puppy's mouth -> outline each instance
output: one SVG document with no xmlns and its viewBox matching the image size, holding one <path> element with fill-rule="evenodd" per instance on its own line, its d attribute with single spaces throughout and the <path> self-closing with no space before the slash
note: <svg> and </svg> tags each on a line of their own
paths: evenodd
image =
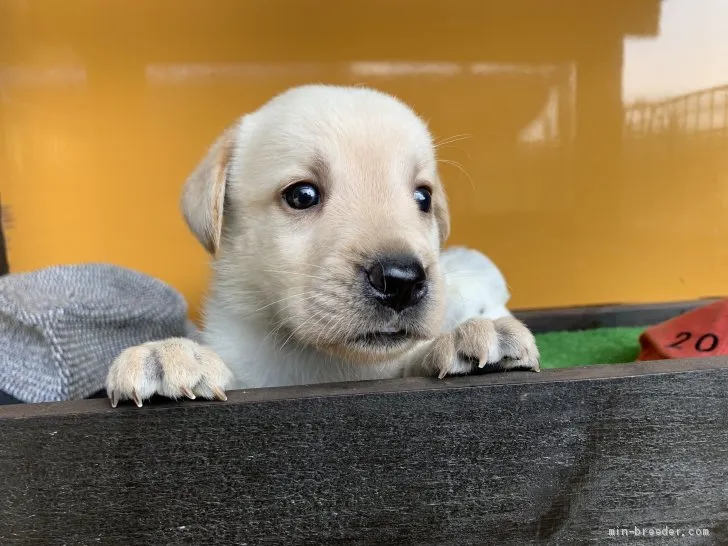
<svg viewBox="0 0 728 546">
<path fill-rule="evenodd" d="M 382 351 L 387 352 L 387 351 L 400 349 L 408 344 L 426 337 L 415 329 L 408 329 L 397 327 L 385 327 L 357 334 L 349 338 L 349 345 L 364 350 L 377 352 Z"/>
<path fill-rule="evenodd" d="M 389 347 L 399 345 L 413 338 L 406 330 L 402 329 L 400 330 L 385 330 L 368 332 L 354 337 L 353 340 L 356 344 L 377 347 Z"/>
</svg>

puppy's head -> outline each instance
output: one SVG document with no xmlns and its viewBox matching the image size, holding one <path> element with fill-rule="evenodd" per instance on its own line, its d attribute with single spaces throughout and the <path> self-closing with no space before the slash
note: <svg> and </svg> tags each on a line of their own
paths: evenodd
<svg viewBox="0 0 728 546">
<path fill-rule="evenodd" d="M 369 89 L 311 85 L 295 88 L 277 96 L 254 113 L 242 117 L 219 138 L 185 184 L 183 207 L 188 226 L 214 258 L 216 300 L 244 320 L 264 321 L 282 337 L 352 360 L 365 362 L 392 358 L 411 348 L 416 341 L 435 336 L 441 326 L 444 310 L 444 290 L 438 263 L 439 250 L 450 229 L 445 195 L 438 177 L 434 146 L 426 126 L 412 110 L 391 96 Z"/>
</svg>

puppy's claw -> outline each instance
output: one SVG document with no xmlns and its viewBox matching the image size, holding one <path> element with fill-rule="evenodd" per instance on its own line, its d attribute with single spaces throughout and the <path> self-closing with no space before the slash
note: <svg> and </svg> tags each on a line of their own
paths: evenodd
<svg viewBox="0 0 728 546">
<path fill-rule="evenodd" d="M 134 391 L 136 390 L 132 391 L 132 398 L 135 403 L 137 407 L 141 408 L 143 404 L 141 399 L 136 391 Z"/>
<path fill-rule="evenodd" d="M 225 392 L 219 387 L 214 387 L 211 389 L 216 399 L 220 400 L 221 401 L 227 401 L 227 396 Z"/>
<path fill-rule="evenodd" d="M 448 372 L 448 370 L 446 369 L 442 369 L 439 374 L 438 377 L 438 379 L 444 379 L 446 376 Z"/>
<path fill-rule="evenodd" d="M 196 397 L 195 395 L 191 390 L 186 387 L 183 387 L 180 389 L 182 394 L 186 397 L 193 400 L 197 398 Z"/>
<path fill-rule="evenodd" d="M 112 408 L 116 408 L 118 404 L 119 398 L 118 394 L 115 390 L 111 392 L 110 400 Z"/>
</svg>

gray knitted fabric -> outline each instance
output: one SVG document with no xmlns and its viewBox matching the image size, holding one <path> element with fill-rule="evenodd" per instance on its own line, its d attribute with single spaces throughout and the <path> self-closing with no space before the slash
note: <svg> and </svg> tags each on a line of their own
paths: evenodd
<svg viewBox="0 0 728 546">
<path fill-rule="evenodd" d="M 190 335 L 191 327 L 187 320 L 187 306 L 183 297 L 171 287 L 157 279 L 129 269 L 107 264 L 84 264 L 53 267 L 28 273 L 9 274 L 0 278 L 0 390 L 25 402 L 45 402 L 84 398 L 102 389 L 109 366 L 116 356 L 126 348 L 149 341 Z"/>
</svg>

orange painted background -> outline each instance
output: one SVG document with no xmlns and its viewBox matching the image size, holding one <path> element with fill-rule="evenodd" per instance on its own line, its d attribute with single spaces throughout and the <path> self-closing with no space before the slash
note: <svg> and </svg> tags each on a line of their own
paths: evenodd
<svg viewBox="0 0 728 546">
<path fill-rule="evenodd" d="M 313 82 L 367 84 L 398 95 L 426 117 L 437 138 L 446 142 L 440 150 L 454 221 L 451 243 L 477 247 L 496 260 L 509 280 L 515 308 L 622 302 L 657 302 L 728 294 L 728 36 L 728 4 L 723 0 L 513 0 L 509 1 L 275 0 L 5 0 L 0 6 L 0 196 L 13 211 L 14 225 L 9 235 L 11 269 L 24 271 L 59 263 L 105 261 L 136 268 L 171 283 L 188 297 L 194 315 L 201 300 L 207 276 L 207 257 L 184 226 L 178 206 L 181 183 L 218 133 L 235 118 L 291 85 Z"/>
</svg>

